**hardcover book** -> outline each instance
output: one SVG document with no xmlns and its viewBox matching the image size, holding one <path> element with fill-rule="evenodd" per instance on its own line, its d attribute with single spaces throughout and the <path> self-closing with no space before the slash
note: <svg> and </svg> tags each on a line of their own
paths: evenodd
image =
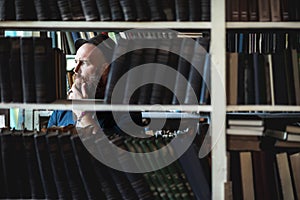
<svg viewBox="0 0 300 200">
<path fill-rule="evenodd" d="M 99 20 L 99 15 L 96 2 L 95 0 L 79 0 L 81 1 L 81 5 L 83 12 L 86 21 L 94 21 Z"/>
<path fill-rule="evenodd" d="M 24 146 L 24 151 L 26 163 L 24 164 L 27 164 L 29 178 L 29 182 L 31 187 L 31 198 L 36 199 L 41 199 L 45 198 L 45 194 L 44 189 L 42 183 L 41 175 L 39 169 L 38 160 L 35 152 L 36 152 L 34 141 L 34 134 L 36 133 L 29 131 L 25 131 L 22 135 L 23 142 Z"/>
<path fill-rule="evenodd" d="M 12 100 L 12 92 L 10 76 L 10 67 L 9 63 L 10 59 L 10 52 L 9 50 L 11 49 L 10 38 L 8 37 L 1 37 L 0 40 L 0 81 L 1 97 L 1 101 L 4 102 L 11 102 Z"/>
<path fill-rule="evenodd" d="M 31 103 L 36 102 L 36 97 L 35 78 L 35 69 L 34 64 L 35 62 L 34 57 L 34 53 L 33 38 L 31 37 L 21 37 L 20 46 L 21 66 L 22 76 L 23 96 L 23 102 L 26 103 Z"/>
<path fill-rule="evenodd" d="M 10 77 L 11 83 L 12 97 L 12 101 L 15 102 L 19 103 L 23 102 L 23 92 L 22 87 L 23 89 L 22 82 L 21 64 L 20 53 L 20 37 L 11 37 L 10 40 L 11 45 L 10 54 L 9 64 L 10 68 Z"/>
<path fill-rule="evenodd" d="M 41 176 L 42 185 L 45 192 L 45 198 L 50 199 L 57 199 L 58 197 L 56 186 L 51 166 L 50 156 L 48 150 L 48 146 L 46 140 L 46 133 L 42 133 L 38 134 L 35 134 L 34 137 L 35 152 L 37 157 L 38 165 Z"/>
</svg>

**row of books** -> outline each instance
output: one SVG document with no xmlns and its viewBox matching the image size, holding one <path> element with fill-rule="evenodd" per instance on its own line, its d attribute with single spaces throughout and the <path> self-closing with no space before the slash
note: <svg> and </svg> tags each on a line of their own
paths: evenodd
<svg viewBox="0 0 300 200">
<path fill-rule="evenodd" d="M 62 71 L 65 67 L 65 54 L 59 49 L 53 49 L 52 46 L 51 39 L 42 37 L 1 37 L 0 40 L 1 45 L 0 62 L 0 72 L 1 78 L 0 80 L 1 102 L 23 102 L 27 103 L 38 102 L 40 103 L 51 102 L 56 99 L 65 98 L 65 90 L 62 91 L 66 84 L 63 81 L 62 74 L 66 74 Z"/>
<path fill-rule="evenodd" d="M 54 21 L 61 20 L 66 21 L 75 20 L 98 21 L 176 21 L 210 21 L 210 0 L 165 0 L 161 1 L 157 0 L 56 0 L 48 2 L 49 1 L 31 0 L 17 0 L 13 1 L 7 0 L 2 0 L 0 6 L 0 20 L 40 20 L 38 21 L 50 20 Z"/>
<path fill-rule="evenodd" d="M 91 151 L 97 151 L 107 160 L 112 159 L 111 155 L 107 155 L 107 149 L 103 149 L 103 138 L 102 134 L 91 134 L 89 128 L 77 129 L 78 133 L 72 126 L 67 127 L 55 127 L 47 129 L 46 132 L 21 131 L 5 129 L 1 129 L 0 138 L 0 145 L 1 151 L 0 158 L 0 186 L 0 191 L 1 198 L 42 199 L 149 199 L 210 199 L 211 195 L 209 171 L 209 161 L 203 158 L 199 159 L 197 153 L 198 146 L 194 142 L 183 155 L 179 159 L 163 168 L 143 173 L 136 173 L 124 172 L 114 169 L 103 164 L 90 154 Z M 170 142 L 170 138 L 156 137 L 141 139 L 117 135 L 112 133 L 109 137 L 110 142 L 127 151 L 143 153 L 154 151 L 164 146 Z M 156 165 L 153 160 L 143 159 L 143 162 L 136 160 L 134 164 L 140 167 L 142 165 Z M 120 155 L 116 155 L 121 165 L 127 163 Z M 172 155 L 177 152 L 169 147 L 165 151 L 172 151 L 171 154 L 165 152 L 161 154 Z M 88 152 L 84 145 L 85 141 L 91 144 Z M 187 137 L 182 135 L 176 137 Z"/>
<path fill-rule="evenodd" d="M 299 172 L 300 156 L 299 149 L 290 152 L 266 150 L 254 151 L 233 151 L 229 150 L 227 153 L 228 171 L 228 176 L 229 180 L 232 185 L 232 199 L 255 199 L 259 200 L 290 199 L 298 199 L 300 195 L 300 176 Z"/>
<path fill-rule="evenodd" d="M 130 104 L 208 104 L 210 100 L 208 87 L 210 83 L 210 66 L 209 41 L 209 37 L 205 36 L 193 39 L 189 38 L 158 38 L 154 39 L 142 38 L 129 39 L 119 38 L 117 46 L 113 54 L 113 60 L 109 74 L 106 88 L 104 101 L 107 103 Z M 135 49 L 128 53 L 124 54 L 128 49 Z"/>
<path fill-rule="evenodd" d="M 246 34 L 242 32 L 238 33 L 228 34 L 228 41 L 227 64 L 226 70 L 227 76 L 227 89 L 228 93 L 227 100 L 228 104 L 233 105 L 249 104 L 256 105 L 300 105 L 300 82 L 299 61 L 300 55 L 298 37 L 299 39 L 299 32 L 295 33 L 277 32 L 268 32 L 264 33 L 258 32 Z"/>
<path fill-rule="evenodd" d="M 0 44 L 0 74 L 1 78 L 0 80 L 1 102 L 23 102 L 27 103 L 38 102 L 40 103 L 45 102 L 51 102 L 57 99 L 66 99 L 65 72 L 62 71 L 65 69 L 65 54 L 60 49 L 52 48 L 51 38 L 39 37 L 0 37 Z"/>
<path fill-rule="evenodd" d="M 300 21 L 300 4 L 298 0 L 242 0 L 244 1 L 238 0 L 226 0 L 226 21 L 259 21 L 264 22 L 271 21 L 275 22 L 284 21 Z"/>
</svg>

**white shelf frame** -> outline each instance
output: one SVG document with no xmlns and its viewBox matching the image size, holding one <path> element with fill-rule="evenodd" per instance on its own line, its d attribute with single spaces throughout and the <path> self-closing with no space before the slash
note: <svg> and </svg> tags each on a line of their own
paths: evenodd
<svg viewBox="0 0 300 200">
<path fill-rule="evenodd" d="M 226 109 L 227 112 L 248 112 L 246 111 L 253 112 L 274 112 L 300 112 L 300 106 L 286 105 L 228 105 Z"/>
<path fill-rule="evenodd" d="M 62 101 L 56 101 L 53 103 L 0 103 L 0 109 L 19 108 L 33 110 L 71 110 L 76 108 L 76 110 L 95 111 L 93 110 L 104 111 L 164 111 L 168 112 L 170 111 L 191 112 L 199 113 L 202 112 L 211 112 L 213 108 L 209 105 L 135 105 L 113 104 L 106 104 L 95 102 L 91 102 L 87 103 L 86 101 L 82 102 L 77 102 L 67 101 L 60 100 Z"/>
<path fill-rule="evenodd" d="M 96 21 L 1 21 L 0 25 L 0 29 L 13 30 L 116 30 L 139 29 L 195 29 L 199 30 L 200 29 L 211 29 L 211 22 L 192 22 L 188 21 L 184 22 L 171 21 L 155 22 L 150 21 L 148 22 L 135 22 L 113 21 L 106 22 Z"/>
<path fill-rule="evenodd" d="M 226 22 L 226 29 L 273 29 L 271 28 L 278 29 L 295 29 L 300 28 L 300 22 Z"/>
</svg>

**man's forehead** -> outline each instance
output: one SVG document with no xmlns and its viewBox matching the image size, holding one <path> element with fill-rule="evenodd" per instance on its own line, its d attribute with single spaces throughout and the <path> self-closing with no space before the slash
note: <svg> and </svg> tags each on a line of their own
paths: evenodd
<svg viewBox="0 0 300 200">
<path fill-rule="evenodd" d="M 100 49 L 98 49 L 95 45 L 87 43 L 85 44 L 83 44 L 78 50 L 75 56 L 75 58 L 91 58 L 89 59 L 96 58 L 102 58 L 103 56 L 103 55 Z"/>
</svg>

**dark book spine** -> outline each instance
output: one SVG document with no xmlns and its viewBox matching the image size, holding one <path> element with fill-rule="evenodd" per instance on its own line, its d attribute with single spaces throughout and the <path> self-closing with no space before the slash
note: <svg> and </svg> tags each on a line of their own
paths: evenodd
<svg viewBox="0 0 300 200">
<path fill-rule="evenodd" d="M 211 83 L 210 84 L 211 76 L 211 56 L 210 54 L 206 54 L 204 66 L 202 77 L 203 80 L 201 85 L 200 94 L 199 103 L 200 105 L 205 104 L 209 104 L 210 98 L 210 91 L 209 91 Z"/>
<path fill-rule="evenodd" d="M 158 42 L 156 43 L 160 44 L 157 50 L 156 61 L 155 60 L 156 65 L 153 66 L 153 70 L 152 75 L 150 74 L 153 80 L 153 84 L 151 92 L 150 104 L 161 104 L 163 100 L 162 97 L 164 93 L 165 89 L 164 85 L 165 86 L 169 85 L 171 77 L 167 78 L 168 77 L 165 66 L 167 66 L 168 62 L 169 51 L 170 45 L 170 40 L 166 39 L 162 40 L 156 40 L 153 42 Z M 164 66 L 159 66 L 160 64 Z"/>
<path fill-rule="evenodd" d="M 138 91 L 139 92 L 138 103 L 139 104 L 150 104 L 151 93 L 153 85 L 151 84 L 145 84 L 140 87 Z M 155 61 L 157 54 L 157 49 L 151 48 L 149 48 L 144 50 L 144 61 L 146 63 L 144 64 L 156 62 Z M 153 73 L 153 69 L 149 66 L 143 70 L 143 74 L 141 76 L 142 78 L 140 79 L 145 80 L 149 80 L 149 78 L 154 78 L 152 77 L 148 77 L 150 76 L 148 75 Z"/>
<path fill-rule="evenodd" d="M 101 188 L 102 191 L 107 199 L 120 199 L 122 198 L 120 193 L 119 193 L 118 189 L 115 184 L 109 172 L 109 168 L 93 157 L 91 157 L 91 162 L 96 174 L 97 178 L 99 181 Z"/>
<path fill-rule="evenodd" d="M 149 186 L 146 181 L 142 173 L 136 173 L 124 172 L 128 180 L 136 194 L 138 199 L 145 199 L 143 200 L 150 199 L 148 200 L 153 199 L 153 196 Z M 121 166 L 125 168 L 124 169 L 130 168 L 132 165 L 132 160 L 128 158 L 134 158 L 132 157 L 128 157 L 128 155 L 120 153 L 118 160 L 119 160 Z M 127 148 L 124 142 L 124 138 L 123 137 L 119 137 L 116 142 L 113 143 L 117 145 L 117 146 L 123 149 L 125 149 Z"/>
<path fill-rule="evenodd" d="M 201 1 L 197 0 L 189 0 L 188 3 L 189 17 L 189 21 L 200 21 L 201 19 L 201 6 L 200 8 L 201 4 L 200 6 Z"/>
<path fill-rule="evenodd" d="M 35 82 L 34 65 L 34 60 L 33 41 L 32 37 L 22 37 L 21 40 L 20 50 L 21 56 L 21 62 L 22 76 L 23 96 L 23 100 L 25 103 L 36 102 Z"/>
<path fill-rule="evenodd" d="M 134 0 L 134 4 L 136 8 L 136 11 L 137 19 L 135 20 L 140 21 L 146 21 L 150 20 L 150 15 L 149 8 L 147 2 L 147 0 Z"/>
<path fill-rule="evenodd" d="M 189 77 L 190 65 L 189 60 L 192 60 L 192 53 L 190 53 L 190 49 L 193 49 L 194 45 L 190 38 L 184 38 L 181 44 L 180 55 L 181 55 L 178 60 L 178 66 L 177 70 L 178 72 L 176 78 L 175 77 L 174 93 L 172 101 L 172 104 L 183 104 L 184 102 L 187 85 L 188 75 Z M 187 60 L 184 58 L 188 58 L 188 60 Z"/>
<path fill-rule="evenodd" d="M 70 190 L 69 184 L 67 179 L 66 170 L 63 161 L 60 151 L 58 140 L 58 133 L 55 132 L 51 133 L 50 131 L 46 137 L 47 144 L 50 157 L 51 165 L 55 183 L 58 194 L 59 199 L 70 199 L 72 196 Z"/>
<path fill-rule="evenodd" d="M 211 15 L 211 0 L 201 0 L 200 9 L 201 7 L 201 21 L 210 21 Z"/>
<path fill-rule="evenodd" d="M 11 80 L 10 79 L 10 65 L 9 67 L 10 51 L 11 47 L 10 42 L 10 38 L 8 37 L 1 37 L 0 40 L 0 81 L 1 97 L 1 101 L 4 102 L 11 102 L 12 100 Z"/>
<path fill-rule="evenodd" d="M 140 66 L 143 62 L 143 56 L 144 52 L 143 49 L 135 49 L 130 55 L 130 67 L 129 71 L 125 85 L 124 93 L 123 104 L 137 104 L 139 95 L 138 90 L 137 90 L 134 92 L 133 93 L 134 89 L 137 89 L 141 80 L 141 78 L 138 73 L 133 73 L 133 70 L 130 70 L 137 66 Z M 136 44 L 136 47 L 140 46 Z M 137 40 L 134 41 L 137 42 Z"/>
<path fill-rule="evenodd" d="M 121 7 L 120 2 L 119 0 L 109 0 L 109 3 L 111 12 L 111 16 L 113 21 L 123 21 L 124 19 L 124 15 Z"/>
<path fill-rule="evenodd" d="M 61 133 L 58 137 L 60 147 L 63 160 L 66 170 L 67 179 L 69 183 L 72 196 L 73 199 L 84 199 L 86 198 L 86 194 L 84 190 L 81 189 L 84 188 L 83 182 L 80 175 L 76 161 L 70 137 L 71 137 L 69 133 Z"/>
<path fill-rule="evenodd" d="M 249 17 L 249 21 L 258 21 L 258 2 L 255 0 L 253 1 L 248 1 L 248 7 Z"/>
<path fill-rule="evenodd" d="M 48 16 L 49 20 L 61 20 L 60 10 L 58 6 L 58 0 L 50 0 L 48 1 L 49 17 Z"/>
<path fill-rule="evenodd" d="M 47 143 L 45 134 L 37 134 L 39 135 L 34 135 L 34 142 L 37 159 L 38 163 L 39 171 L 41 175 L 41 179 L 43 188 L 45 192 L 45 198 L 48 199 L 57 199 L 58 197 L 57 191 L 51 166 L 50 156 L 49 156 Z"/>
<path fill-rule="evenodd" d="M 70 7 L 69 2 L 68 0 L 57 0 L 57 4 L 60 14 L 62 20 L 65 21 L 69 21 L 73 19 L 72 16 L 72 12 Z"/>
<path fill-rule="evenodd" d="M 17 0 L 15 0 L 15 6 L 16 20 L 36 20 L 37 18 L 36 13 L 35 6 L 33 1 Z"/>
<path fill-rule="evenodd" d="M 120 0 L 120 4 L 124 15 L 124 20 L 127 21 L 135 21 L 136 19 L 136 12 L 134 4 L 134 0 Z"/>
<path fill-rule="evenodd" d="M 105 199 L 105 195 L 101 189 L 100 187 L 101 185 L 100 184 L 93 166 L 92 167 L 91 159 L 91 155 L 86 148 L 83 143 L 79 135 L 74 135 L 69 139 L 71 139 L 73 152 L 74 152 L 76 161 L 83 183 L 86 194 L 88 199 Z"/>
<path fill-rule="evenodd" d="M 99 16 L 101 21 L 111 21 L 112 19 L 110 9 L 109 0 L 96 0 L 97 8 L 98 8 Z"/>
<path fill-rule="evenodd" d="M 242 199 L 243 197 L 242 185 L 241 174 L 240 159 L 239 152 L 237 151 L 230 151 L 230 179 L 232 182 L 232 188 L 233 198 L 236 199 Z"/>
<path fill-rule="evenodd" d="M 188 21 L 189 19 L 189 1 L 183 0 L 175 0 L 176 19 L 178 21 Z"/>
<path fill-rule="evenodd" d="M 81 3 L 81 1 L 79 0 L 69 0 L 70 9 L 72 14 L 72 19 L 76 21 L 83 20 L 85 20 L 85 17 Z"/>
<path fill-rule="evenodd" d="M 295 89 L 294 85 L 293 68 L 292 63 L 292 59 L 291 50 L 290 49 L 286 49 L 283 51 L 284 61 L 284 65 L 286 78 L 287 84 L 288 102 L 289 105 L 296 105 Z"/>
<path fill-rule="evenodd" d="M 15 20 L 16 17 L 15 12 L 15 6 L 14 1 L 10 0 L 4 0 L 0 1 L 0 21 L 11 20 Z"/>
<path fill-rule="evenodd" d="M 7 198 L 21 198 L 20 193 L 17 186 L 17 175 L 14 170 L 15 170 L 14 166 L 16 166 L 16 163 L 14 159 L 11 159 L 15 157 L 14 152 L 14 146 L 12 137 L 11 133 L 7 132 L 8 133 L 1 133 L 1 154 L 3 167 L 4 183 L 4 190 L 5 194 L 2 195 L 6 197 Z"/>
<path fill-rule="evenodd" d="M 20 38 L 18 37 L 11 37 L 10 40 L 11 44 L 10 59 L 9 67 L 10 65 L 10 75 L 12 94 L 12 101 L 20 103 L 23 102 L 22 77 L 21 67 L 20 50 Z"/>
<path fill-rule="evenodd" d="M 160 3 L 162 4 L 163 11 L 166 17 L 166 21 L 175 21 L 176 19 L 176 15 L 175 10 L 176 12 L 175 5 L 175 0 L 164 0 Z"/>
<path fill-rule="evenodd" d="M 155 0 L 147 0 L 148 5 L 150 10 L 150 20 L 153 21 L 162 21 L 166 20 L 166 18 L 165 13 L 164 13 L 161 5 L 161 1 Z"/>
<path fill-rule="evenodd" d="M 118 46 L 115 47 L 113 54 L 113 62 L 111 63 L 110 70 L 108 75 L 106 88 L 105 90 L 104 101 L 107 103 L 121 103 L 124 92 L 125 91 L 120 88 L 121 87 L 125 86 L 122 84 L 117 88 L 115 86 L 119 80 L 122 75 L 126 72 L 126 68 L 129 67 L 127 62 L 128 62 L 129 55 L 125 54 L 129 41 L 126 39 L 119 39 L 118 42 Z M 113 92 L 119 97 L 117 98 L 112 99 Z M 120 92 L 115 92 L 114 90 L 118 90 Z M 122 95 L 122 97 L 120 96 L 119 95 Z"/>
<path fill-rule="evenodd" d="M 189 84 L 187 86 L 184 104 L 198 104 L 199 102 L 200 92 L 201 86 L 203 79 L 202 77 L 203 73 L 205 60 L 207 52 L 205 51 L 203 47 L 199 45 L 200 41 L 203 38 L 198 38 L 196 43 L 195 44 L 193 56 L 192 60 L 192 64 L 190 68 L 188 79 Z"/>
<path fill-rule="evenodd" d="M 52 54 L 51 39 L 49 38 L 34 37 L 33 39 L 34 57 L 34 66 L 35 82 L 36 98 L 36 102 L 41 103 L 50 102 L 54 100 L 55 99 L 49 99 L 48 97 L 52 96 L 53 97 L 54 95 L 50 93 L 52 92 L 47 90 L 48 84 L 50 84 L 50 86 L 55 87 L 52 83 L 52 79 L 49 79 L 54 77 L 49 77 L 50 74 L 51 76 L 50 70 L 53 69 L 52 62 Z"/>
<path fill-rule="evenodd" d="M 48 20 L 49 19 L 48 8 L 48 1 L 46 0 L 34 0 L 34 4 L 36 12 L 37 18 L 40 21 Z"/>
<path fill-rule="evenodd" d="M 94 21 L 99 20 L 99 15 L 96 2 L 95 0 L 81 0 L 81 4 L 86 21 Z"/>
<path fill-rule="evenodd" d="M 41 175 L 38 166 L 38 164 L 34 142 L 34 135 L 25 133 L 23 135 L 23 141 L 25 153 L 26 162 L 28 169 L 29 178 L 29 182 L 31 187 L 31 198 L 36 199 L 41 199 L 45 198 L 45 195 L 44 190 L 42 184 Z"/>
<path fill-rule="evenodd" d="M 187 150 L 179 159 L 179 161 L 183 170 L 186 175 L 187 179 L 189 182 L 196 199 L 210 199 L 211 197 L 211 190 L 206 177 L 205 175 L 206 173 L 204 170 L 202 165 L 198 157 L 195 144 L 191 144 L 191 145 Z M 200 188 L 196 186 L 201 185 L 201 188 Z"/>
</svg>

